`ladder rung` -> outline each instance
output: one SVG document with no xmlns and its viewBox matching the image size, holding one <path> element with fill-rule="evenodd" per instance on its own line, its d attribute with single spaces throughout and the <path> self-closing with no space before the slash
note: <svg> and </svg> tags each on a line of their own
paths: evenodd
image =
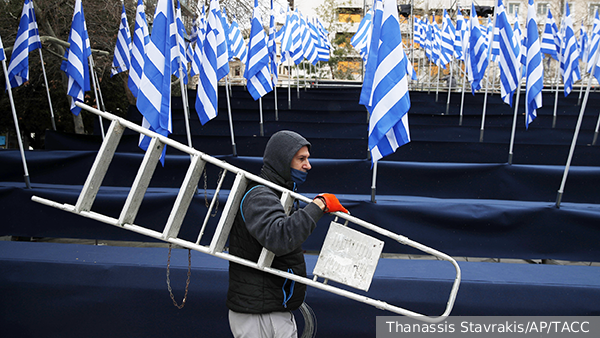
<svg viewBox="0 0 600 338">
<path fill-rule="evenodd" d="M 124 127 L 117 120 L 113 120 L 110 126 L 107 134 L 99 150 L 92 167 L 88 176 L 75 206 L 77 212 L 90 210 L 116 150 L 124 130 Z"/>
<path fill-rule="evenodd" d="M 204 170 L 206 162 L 201 159 L 199 155 L 193 155 L 185 177 L 176 199 L 174 205 L 162 235 L 165 239 L 170 238 L 176 238 L 179 232 L 184 219 L 190 204 L 197 189 L 198 182 Z"/>
<path fill-rule="evenodd" d="M 226 203 L 222 212 L 222 215 L 220 219 L 211 242 L 209 250 L 211 253 L 222 252 L 228 237 L 235 218 L 239 209 L 239 205 L 246 189 L 247 184 L 247 180 L 242 172 L 239 172 L 236 176 L 235 180 L 232 186 Z"/>
<path fill-rule="evenodd" d="M 152 138 L 139 169 L 120 215 L 119 220 L 119 225 L 128 224 L 133 224 L 153 175 L 164 148 L 164 144 L 157 139 L 159 138 Z"/>
</svg>

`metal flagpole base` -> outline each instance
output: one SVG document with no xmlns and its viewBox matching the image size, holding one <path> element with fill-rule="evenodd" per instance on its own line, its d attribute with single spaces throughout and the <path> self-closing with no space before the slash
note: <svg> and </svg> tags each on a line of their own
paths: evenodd
<svg viewBox="0 0 600 338">
<path fill-rule="evenodd" d="M 460 115 L 459 122 L 459 126 L 462 126 L 463 117 L 464 116 Z"/>
<path fill-rule="evenodd" d="M 373 203 L 377 203 L 376 200 L 375 195 L 376 197 L 376 189 L 377 188 L 373 187 L 371 189 L 371 202 Z"/>
<path fill-rule="evenodd" d="M 508 162 L 509 165 L 512 165 L 513 153 L 509 153 Z"/>
<path fill-rule="evenodd" d="M 236 145 L 234 142 L 232 145 L 233 156 L 236 157 L 237 157 L 237 154 Z"/>
<path fill-rule="evenodd" d="M 26 186 L 27 189 L 31 189 L 31 187 L 29 175 L 24 175 L 24 178 Z"/>
<path fill-rule="evenodd" d="M 560 208 L 560 205 L 562 198 L 563 193 L 559 191 L 557 195 L 556 205 L 555 203 L 556 208 Z"/>
<path fill-rule="evenodd" d="M 263 136 L 264 136 L 264 131 L 263 124 L 261 121 L 260 128 L 260 135 Z"/>
<path fill-rule="evenodd" d="M 553 117 L 552 128 L 555 128 L 556 122 L 556 118 L 557 118 L 555 114 Z"/>
<path fill-rule="evenodd" d="M 592 145 L 596 145 L 597 137 L 598 137 L 598 133 L 597 130 L 594 134 L 593 141 L 592 140 Z"/>
<path fill-rule="evenodd" d="M 58 130 L 56 129 L 56 125 L 54 117 L 52 117 L 51 120 L 52 126 L 54 131 Z"/>
<path fill-rule="evenodd" d="M 480 132 L 480 137 L 479 142 L 483 142 L 484 133 L 484 129 L 481 129 Z"/>
</svg>

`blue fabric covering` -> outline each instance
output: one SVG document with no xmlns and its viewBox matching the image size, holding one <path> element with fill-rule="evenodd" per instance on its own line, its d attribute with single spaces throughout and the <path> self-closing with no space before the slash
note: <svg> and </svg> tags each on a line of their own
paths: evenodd
<svg viewBox="0 0 600 338">
<path fill-rule="evenodd" d="M 0 287 L 3 291 L 0 314 L 4 335 L 14 337 L 156 337 L 160 336 L 195 337 L 225 337 L 230 335 L 225 303 L 228 274 L 227 261 L 192 251 L 192 274 L 186 306 L 179 310 L 173 306 L 165 283 L 168 248 L 139 248 L 0 241 Z M 487 316 L 491 315 L 520 316 L 600 316 L 600 267 L 538 265 L 460 262 L 463 277 L 452 315 L 457 316 Z M 414 260 L 381 259 L 367 296 L 432 316 L 443 313 L 455 270 L 449 262 Z M 321 290 L 309 287 L 306 301 L 316 313 L 318 335 L 325 337 L 358 337 L 375 336 L 375 316 L 394 314 Z M 175 298 L 180 304 L 183 297 L 188 263 L 187 250 L 172 249 L 170 278 Z M 317 256 L 307 255 L 307 269 L 310 278 Z M 303 326 L 301 314 L 295 313 L 301 331 Z"/>
</svg>

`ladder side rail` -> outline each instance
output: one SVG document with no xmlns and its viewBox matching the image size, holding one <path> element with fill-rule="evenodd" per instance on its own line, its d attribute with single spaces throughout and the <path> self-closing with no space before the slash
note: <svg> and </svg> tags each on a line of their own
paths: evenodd
<svg viewBox="0 0 600 338">
<path fill-rule="evenodd" d="M 136 217 L 155 170 L 165 145 L 156 138 L 152 138 L 133 183 L 130 191 L 128 195 L 123 208 L 119 217 L 119 224 L 134 223 Z"/>
<path fill-rule="evenodd" d="M 194 195 L 197 190 L 198 182 L 204 170 L 206 162 L 202 160 L 200 156 L 193 154 L 191 162 L 176 199 L 172 210 L 165 226 L 163 233 L 163 238 L 177 237 L 184 219 Z"/>
<path fill-rule="evenodd" d="M 90 172 L 87 177 L 79 197 L 75 206 L 77 210 L 89 211 L 95 199 L 115 152 L 124 131 L 124 127 L 118 120 L 113 120 L 109 128 L 108 133 L 101 145 Z"/>
<path fill-rule="evenodd" d="M 223 209 L 222 214 L 210 244 L 210 250 L 211 254 L 223 251 L 235 218 L 239 209 L 240 204 L 245 192 L 248 182 L 243 171 L 239 171 L 236 176 L 225 205 Z"/>
</svg>

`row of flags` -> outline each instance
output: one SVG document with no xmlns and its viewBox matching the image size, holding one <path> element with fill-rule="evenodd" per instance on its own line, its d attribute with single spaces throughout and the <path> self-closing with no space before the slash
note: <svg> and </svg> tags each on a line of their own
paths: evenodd
<svg viewBox="0 0 600 338">
<path fill-rule="evenodd" d="M 513 96 L 524 76 L 526 83 L 526 127 L 536 118 L 538 109 L 542 106 L 543 70 L 543 53 L 560 62 L 560 73 L 563 80 L 565 97 L 571 92 L 574 83 L 581 79 L 579 61 L 587 65 L 586 70 L 591 73 L 600 81 L 600 66 L 594 57 L 600 40 L 600 20 L 596 12 L 590 40 L 582 25 L 577 39 L 568 2 L 566 6 L 566 12 L 559 31 L 549 9 L 541 38 L 538 30 L 536 12 L 533 0 L 528 1 L 527 19 L 524 32 L 520 30 L 518 17 L 515 18 L 514 25 L 510 24 L 502 0 L 498 0 L 495 10 L 495 20 L 488 19 L 488 25 L 481 25 L 472 4 L 470 19 L 466 19 L 458 9 L 454 24 L 447 12 L 443 11 L 441 29 L 432 17 L 414 18 L 414 40 L 423 50 L 430 62 L 444 68 L 454 60 L 463 61 L 473 94 L 479 90 L 490 60 L 498 63 L 500 70 L 501 94 L 503 101 L 512 106 Z M 405 83 L 405 74 L 393 74 L 395 67 L 406 68 L 409 75 L 414 72 L 413 65 L 400 66 L 406 58 L 398 55 L 391 61 L 379 60 L 386 42 L 402 47 L 397 12 L 392 28 L 381 24 L 378 11 L 386 12 L 387 1 L 382 5 L 380 0 L 375 0 L 373 8 L 365 15 L 352 39 L 351 43 L 366 63 L 365 75 L 360 103 L 365 105 L 370 112 L 369 145 L 373 161 L 394 152 L 397 147 L 409 141 L 408 124 L 404 123 L 403 128 L 398 127 L 411 107 Z M 385 95 L 375 96 L 377 86 L 381 86 L 387 79 L 392 79 L 385 87 L 388 91 L 397 90 L 394 102 L 384 102 Z M 385 104 L 385 112 L 378 114 L 375 108 L 379 104 Z M 380 142 L 385 142 L 394 145 L 381 152 Z M 378 77 L 371 79 L 373 70 L 383 69 Z M 388 42 L 387 37 L 398 36 L 397 42 Z M 401 137 L 397 130 L 405 130 Z"/>
<path fill-rule="evenodd" d="M 182 21 L 179 0 L 176 9 L 172 0 L 158 0 L 150 35 L 143 0 L 138 0 L 133 34 L 131 34 L 124 5 L 122 11 L 111 72 L 111 76 L 128 71 L 128 86 L 136 100 L 136 105 L 143 116 L 143 126 L 166 137 L 172 132 L 171 109 L 171 75 L 178 77 L 186 84 L 189 76 L 199 75 L 195 107 L 202 125 L 217 116 L 217 83 L 229 73 L 229 61 L 236 57 L 246 65 L 244 76 L 248 82 L 248 90 L 255 100 L 272 91 L 277 82 L 277 66 L 290 59 L 295 65 L 305 59 L 314 64 L 320 61 L 328 61 L 330 52 L 329 34 L 318 19 L 309 20 L 297 11 L 287 11 L 285 24 L 278 32 L 275 27 L 275 12 L 271 1 L 269 33 L 265 35 L 257 0 L 255 0 L 250 36 L 246 44 L 235 18 L 228 24 L 225 9 L 221 10 L 218 0 L 211 0 L 206 14 L 204 6 L 195 21 L 189 37 Z M 68 77 L 67 93 L 71 101 L 71 112 L 76 115 L 80 113 L 80 108 L 74 102 L 84 102 L 85 92 L 90 90 L 90 67 L 93 63 L 91 47 L 81 0 L 75 0 L 74 12 L 68 40 L 70 44 L 61 67 Z M 16 40 L 8 70 L 9 84 L 14 88 L 28 82 L 29 70 L 28 54 L 41 46 L 32 0 L 25 0 Z M 140 147 L 146 150 L 150 140 L 142 136 L 140 140 Z M 281 60 L 277 60 L 276 40 L 281 42 Z"/>
</svg>

